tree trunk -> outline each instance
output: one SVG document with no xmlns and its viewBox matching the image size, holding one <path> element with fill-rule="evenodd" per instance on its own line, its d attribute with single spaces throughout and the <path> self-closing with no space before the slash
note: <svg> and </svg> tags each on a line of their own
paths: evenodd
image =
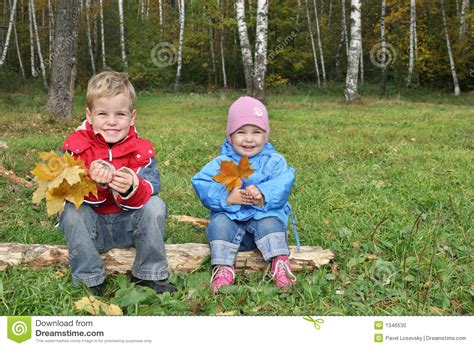
<svg viewBox="0 0 474 348">
<path fill-rule="evenodd" d="M 410 35 L 409 58 L 409 65 L 407 78 L 406 83 L 406 87 L 409 87 L 411 84 L 413 74 L 414 66 L 415 44 L 415 40 L 416 6 L 416 0 L 410 0 Z"/>
<path fill-rule="evenodd" d="M 341 10 L 342 15 L 341 22 L 343 34 L 346 51 L 346 59 L 348 59 L 349 55 L 349 44 L 347 28 L 346 21 L 347 23 L 346 16 L 346 0 L 342 0 L 341 4 L 342 8 L 342 12 Z M 351 15 L 352 13 L 352 7 L 351 9 Z"/>
<path fill-rule="evenodd" d="M 86 0 L 86 34 L 89 53 L 89 55 L 91 62 L 92 74 L 95 75 L 96 73 L 95 60 L 93 52 L 92 39 L 91 39 L 90 18 L 90 0 Z"/>
<path fill-rule="evenodd" d="M 23 264 L 35 269 L 57 265 L 68 265 L 68 250 L 66 246 L 52 245 L 5 243 L 0 243 L 0 271 L 4 271 L 8 267 Z M 183 244 L 165 244 L 170 272 L 187 273 L 198 270 L 206 259 L 210 258 L 210 251 L 207 244 L 187 243 Z M 302 246 L 298 253 L 296 246 L 289 246 L 290 251 L 289 260 L 293 271 L 299 271 L 314 270 L 330 262 L 334 257 L 334 252 L 315 246 Z M 101 255 L 108 273 L 125 273 L 130 272 L 135 258 L 135 249 L 113 249 Z M 248 270 L 264 270 L 269 266 L 263 259 L 259 251 L 250 251 L 237 253 L 236 268 Z"/>
<path fill-rule="evenodd" d="M 53 10 L 51 2 L 51 0 L 48 0 L 48 24 L 49 54 L 49 62 L 53 61 L 52 60 L 53 49 L 54 31 L 54 19 Z"/>
<path fill-rule="evenodd" d="M 45 66 L 42 53 L 41 46 L 36 19 L 35 9 L 34 4 L 34 0 L 30 0 L 30 6 L 32 17 L 33 27 L 37 45 L 37 51 L 39 59 L 42 76 L 43 84 L 45 90 L 48 90 L 48 84 L 46 74 Z"/>
<path fill-rule="evenodd" d="M 214 41 L 214 37 L 213 22 L 211 17 L 209 14 L 209 20 L 210 22 L 208 26 L 209 43 L 210 47 L 211 55 L 211 63 L 213 74 L 214 81 L 214 85 L 217 85 L 217 80 L 216 61 L 215 54 Z"/>
<path fill-rule="evenodd" d="M 26 77 L 25 71 L 21 55 L 20 48 L 18 40 L 18 37 L 16 29 L 16 25 L 14 22 L 13 27 L 16 47 L 19 64 L 21 73 L 23 78 L 25 79 Z"/>
<path fill-rule="evenodd" d="M 316 22 L 317 35 L 318 41 L 318 45 L 320 54 L 321 68 L 323 80 L 323 85 L 326 85 L 327 81 L 325 67 L 323 50 L 321 38 L 320 27 L 319 18 L 319 14 L 317 8 L 316 0 L 313 0 L 314 9 Z"/>
<path fill-rule="evenodd" d="M 468 33 L 468 27 L 465 19 L 466 13 L 467 12 L 469 11 L 469 7 L 470 5 L 469 0 L 462 0 L 461 8 L 460 21 L 460 31 L 459 35 L 460 39 L 462 39 L 464 35 Z"/>
<path fill-rule="evenodd" d="M 224 37 L 224 28 L 225 28 L 223 24 L 224 14 L 224 10 L 220 5 L 220 0 L 217 0 L 219 9 L 221 11 L 220 20 L 222 27 L 220 31 L 220 43 L 221 63 L 223 82 L 223 86 L 226 91 L 228 87 L 227 84 L 227 80 L 225 63 L 224 46 L 225 48 Z"/>
<path fill-rule="evenodd" d="M 32 13 L 30 4 L 30 0 L 27 0 L 28 4 L 29 27 L 30 58 L 31 72 L 33 77 L 37 77 L 37 73 L 35 63 L 35 54 L 34 41 L 33 26 Z"/>
<path fill-rule="evenodd" d="M 76 58 L 78 27 L 80 12 L 80 5 L 79 0 L 57 0 L 54 47 L 51 72 L 51 86 L 49 90 L 46 106 L 46 111 L 58 117 L 68 118 L 72 118 L 72 106 L 74 91 Z"/>
<path fill-rule="evenodd" d="M 320 74 L 317 59 L 317 55 L 315 46 L 313 33 L 309 10 L 308 8 L 308 4 L 307 0 L 305 0 L 305 8 L 307 19 L 308 28 L 310 36 L 311 43 L 312 49 L 313 57 L 315 68 L 317 79 L 318 87 L 321 87 Z"/>
<path fill-rule="evenodd" d="M 385 15 L 386 5 L 385 0 L 382 0 L 381 5 L 381 17 L 380 21 L 381 35 L 381 50 L 382 54 L 381 71 L 381 77 L 379 89 L 379 95 L 384 98 L 386 89 L 386 77 L 387 57 L 386 55 L 387 53 L 385 37 Z"/>
<path fill-rule="evenodd" d="M 351 0 L 351 29 L 350 47 L 346 80 L 345 96 L 346 101 L 350 102 L 361 99 L 360 98 L 357 85 L 360 51 L 361 29 L 361 4 L 360 0 Z"/>
<path fill-rule="evenodd" d="M 160 31 L 162 35 L 163 33 L 163 5 L 162 0 L 159 0 L 159 15 Z"/>
<path fill-rule="evenodd" d="M 99 0 L 100 21 L 101 35 L 101 47 L 102 65 L 103 70 L 106 66 L 105 46 L 105 39 L 104 24 L 103 5 L 103 0 Z"/>
<path fill-rule="evenodd" d="M 448 52 L 450 63 L 454 86 L 454 92 L 455 96 L 459 96 L 460 94 L 460 89 L 458 79 L 457 77 L 455 64 L 451 46 L 446 19 L 444 5 L 444 0 L 440 0 L 441 6 L 443 25 L 445 33 L 446 41 Z"/>
<path fill-rule="evenodd" d="M 128 68 L 128 64 L 126 56 L 125 41 L 125 32 L 124 23 L 123 4 L 123 0 L 118 0 L 119 10 L 120 31 L 120 40 L 121 54 L 122 64 L 125 70 L 129 69 Z"/>
<path fill-rule="evenodd" d="M 13 4 L 11 7 L 11 11 L 10 16 L 7 33 L 5 43 L 2 54 L 0 57 L 0 67 L 4 64 L 9 46 L 10 39 L 11 33 L 12 32 L 15 20 L 16 11 L 17 5 L 17 0 L 13 0 Z"/>
<path fill-rule="evenodd" d="M 184 36 L 185 20 L 185 1 L 183 0 L 178 0 L 179 8 L 179 37 L 178 48 L 177 65 L 177 69 L 175 82 L 174 89 L 176 93 L 178 91 L 181 77 L 182 67 L 182 56 Z"/>
<path fill-rule="evenodd" d="M 253 77 L 252 79 L 253 62 L 249 39 L 248 37 L 247 26 L 245 20 L 245 7 L 244 0 L 236 0 L 235 2 L 236 16 L 239 38 L 241 49 L 247 91 L 247 95 L 252 96 L 253 94 Z"/>
<path fill-rule="evenodd" d="M 256 30 L 255 57 L 254 63 L 253 86 L 253 97 L 263 102 L 265 101 L 265 91 L 264 87 L 267 61 L 267 49 L 268 27 L 268 0 L 258 0 L 257 7 Z"/>
</svg>

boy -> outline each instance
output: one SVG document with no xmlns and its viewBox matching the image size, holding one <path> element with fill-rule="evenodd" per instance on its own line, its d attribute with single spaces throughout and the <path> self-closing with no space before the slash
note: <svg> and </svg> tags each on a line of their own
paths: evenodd
<svg viewBox="0 0 474 348">
<path fill-rule="evenodd" d="M 92 77 L 88 83 L 87 96 L 86 121 L 67 138 L 63 145 L 62 149 L 83 160 L 91 178 L 97 185 L 98 197 L 93 196 L 85 197 L 84 202 L 78 210 L 68 201 L 60 218 L 60 227 L 67 241 L 69 253 L 69 260 L 74 285 L 83 282 L 96 296 L 102 293 L 102 285 L 106 277 L 102 260 L 99 254 L 113 248 L 136 247 L 136 256 L 132 269 L 132 281 L 138 285 L 150 287 L 158 293 L 175 292 L 175 288 L 168 280 L 168 264 L 163 240 L 164 224 L 168 209 L 162 199 L 157 196 L 160 188 L 160 177 L 152 143 L 139 137 L 134 128 L 136 113 L 134 106 L 136 95 L 134 89 L 125 74 L 112 71 L 105 71 Z"/>
</svg>

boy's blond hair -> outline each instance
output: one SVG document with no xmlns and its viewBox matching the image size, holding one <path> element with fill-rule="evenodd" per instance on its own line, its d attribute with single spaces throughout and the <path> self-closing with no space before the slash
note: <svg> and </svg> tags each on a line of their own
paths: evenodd
<svg viewBox="0 0 474 348">
<path fill-rule="evenodd" d="M 134 104 L 136 97 L 135 89 L 129 80 L 127 74 L 114 71 L 104 71 L 95 75 L 89 80 L 88 84 L 86 100 L 87 100 L 87 107 L 92 111 L 93 102 L 95 98 L 108 97 L 113 97 L 122 93 L 130 99 L 130 111 L 134 111 Z"/>
</svg>

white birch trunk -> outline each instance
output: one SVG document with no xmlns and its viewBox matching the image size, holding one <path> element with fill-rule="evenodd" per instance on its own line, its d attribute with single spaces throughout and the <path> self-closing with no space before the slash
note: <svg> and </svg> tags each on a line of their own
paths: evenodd
<svg viewBox="0 0 474 348">
<path fill-rule="evenodd" d="M 469 10 L 469 6 L 470 6 L 469 0 L 462 0 L 461 8 L 460 23 L 460 30 L 459 37 L 462 39 L 463 36 L 468 33 L 468 28 L 465 18 L 466 14 Z"/>
<path fill-rule="evenodd" d="M 45 66 L 42 53 L 41 46 L 40 38 L 39 37 L 37 24 L 34 4 L 34 0 L 30 0 L 30 5 L 32 17 L 33 27 L 37 45 L 37 51 L 39 59 L 42 76 L 44 88 L 47 90 L 48 88 Z"/>
<path fill-rule="evenodd" d="M 29 26 L 30 56 L 30 60 L 31 72 L 33 77 L 37 77 L 36 67 L 35 62 L 35 49 L 34 42 L 33 23 L 30 2 L 30 0 L 26 0 L 28 1 L 28 6 Z"/>
<path fill-rule="evenodd" d="M 27 78 L 26 77 L 25 71 L 21 55 L 20 48 L 18 40 L 18 37 L 16 29 L 16 23 L 13 24 L 13 28 L 14 34 L 16 47 L 19 64 L 21 73 L 23 78 Z"/>
<path fill-rule="evenodd" d="M 253 81 L 252 77 L 253 61 L 252 56 L 247 29 L 247 26 L 245 20 L 245 7 L 244 0 L 236 0 L 235 3 L 236 17 L 238 29 L 238 32 L 241 49 L 242 58 L 243 62 L 247 93 L 249 96 L 253 95 Z"/>
<path fill-rule="evenodd" d="M 264 89 L 267 59 L 267 49 L 268 27 L 268 0 L 258 0 L 257 5 L 256 30 L 255 56 L 254 63 L 253 90 L 253 97 L 263 102 L 265 99 Z"/>
<path fill-rule="evenodd" d="M 444 30 L 445 32 L 446 41 L 448 52 L 453 80 L 454 86 L 454 92 L 455 96 L 459 96 L 460 94 L 460 89 L 458 79 L 457 77 L 455 64 L 450 41 L 447 24 L 444 6 L 444 0 L 440 0 L 441 6 L 442 17 Z"/>
<path fill-rule="evenodd" d="M 318 87 L 321 87 L 320 74 L 317 60 L 317 56 L 312 29 L 312 27 L 309 10 L 308 8 L 308 4 L 307 0 L 305 0 L 305 8 L 307 19 L 308 28 L 310 36 L 311 43 L 313 56 L 313 60 L 314 62 L 317 79 Z"/>
<path fill-rule="evenodd" d="M 90 0 L 86 0 L 86 33 L 88 46 L 89 54 L 91 62 L 91 66 L 93 75 L 97 74 L 96 73 L 95 61 L 93 51 L 91 35 L 90 24 Z"/>
<path fill-rule="evenodd" d="M 125 43 L 125 34 L 123 8 L 123 0 L 118 0 L 119 11 L 120 31 L 120 40 L 121 54 L 122 64 L 125 70 L 129 69 L 128 68 L 128 64 L 126 56 Z"/>
<path fill-rule="evenodd" d="M 350 47 L 347 72 L 345 94 L 346 101 L 351 102 L 360 99 L 357 83 L 358 77 L 359 62 L 360 54 L 361 26 L 361 0 L 351 0 L 351 24 L 350 31 L 351 29 Z"/>
<path fill-rule="evenodd" d="M 212 20 L 211 16 L 209 16 L 210 24 L 209 22 L 208 28 L 209 42 L 211 54 L 211 64 L 214 77 L 214 82 L 215 86 L 217 84 L 216 67 L 215 48 L 214 47 L 214 31 L 212 25 Z"/>
<path fill-rule="evenodd" d="M 163 25 L 163 4 L 162 0 L 159 0 L 159 17 L 160 29 L 162 35 L 164 30 Z"/>
<path fill-rule="evenodd" d="M 105 46 L 105 39 L 104 24 L 103 5 L 103 0 L 99 0 L 100 21 L 101 35 L 101 49 L 102 63 L 102 67 L 105 68 L 106 66 Z"/>
<path fill-rule="evenodd" d="M 12 32 L 15 20 L 16 11 L 17 5 L 17 0 L 13 0 L 13 4 L 11 8 L 11 10 L 8 27 L 5 43 L 2 54 L 0 58 L 0 67 L 4 64 L 9 46 L 10 39 L 11 33 Z"/>
<path fill-rule="evenodd" d="M 411 84 L 413 73 L 414 68 L 415 50 L 415 37 L 416 15 L 416 0 L 410 0 L 410 32 L 409 59 L 409 65 L 407 78 L 406 83 L 406 87 L 409 87 Z"/>
<path fill-rule="evenodd" d="M 182 54 L 184 37 L 185 19 L 185 1 L 183 0 L 178 0 L 179 8 L 179 37 L 178 48 L 177 65 L 177 69 L 174 89 L 176 93 L 178 91 L 181 77 L 182 67 Z"/>
<path fill-rule="evenodd" d="M 329 6 L 328 17 L 328 28 L 331 28 L 332 10 L 333 6 L 333 0 L 330 0 Z"/>
<path fill-rule="evenodd" d="M 346 51 L 346 57 L 348 60 L 349 52 L 349 44 L 347 28 L 346 21 L 346 0 L 342 0 L 341 3 L 342 8 L 341 15 L 342 13 L 341 19 L 342 29 Z"/>
<path fill-rule="evenodd" d="M 224 50 L 225 44 L 224 39 L 225 41 L 224 34 L 224 27 L 222 24 L 222 27 L 220 31 L 220 44 L 221 64 L 223 81 L 223 85 L 225 90 L 227 90 L 228 86 L 227 85 L 227 80 L 225 63 L 225 59 Z M 217 0 L 218 7 L 221 12 L 220 18 L 220 22 L 223 23 L 224 16 L 223 12 L 223 8 L 221 8 L 220 4 L 220 0 Z"/>
<path fill-rule="evenodd" d="M 317 35 L 318 41 L 318 45 L 320 54 L 321 68 L 323 80 L 323 85 L 326 85 L 327 79 L 326 80 L 326 75 L 324 57 L 320 30 L 319 15 L 317 7 L 316 0 L 313 0 L 314 9 L 316 22 Z"/>
<path fill-rule="evenodd" d="M 51 0 L 48 0 L 48 29 L 49 49 L 49 60 L 51 63 L 52 59 L 53 46 L 54 32 L 54 15 L 53 8 L 51 2 Z"/>
<path fill-rule="evenodd" d="M 360 52 L 360 75 L 361 83 L 365 82 L 364 81 L 364 70 L 363 53 L 363 41 L 362 36 L 361 34 Z M 362 27 L 361 30 L 362 32 Z"/>
<path fill-rule="evenodd" d="M 381 5 L 381 17 L 380 22 L 381 34 L 380 32 L 381 38 L 381 50 L 382 54 L 381 71 L 381 77 L 379 93 L 381 96 L 385 96 L 386 78 L 386 63 L 387 57 L 386 52 L 385 29 L 385 20 L 384 22 L 385 14 L 386 4 L 385 0 L 382 0 Z"/>
</svg>

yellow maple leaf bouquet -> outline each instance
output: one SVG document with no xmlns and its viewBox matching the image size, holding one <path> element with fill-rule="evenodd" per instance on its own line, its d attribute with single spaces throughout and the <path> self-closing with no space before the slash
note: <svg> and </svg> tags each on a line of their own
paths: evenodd
<svg viewBox="0 0 474 348">
<path fill-rule="evenodd" d="M 46 163 L 36 163 L 36 167 L 30 172 L 35 175 L 34 180 L 39 185 L 33 196 L 33 203 L 39 203 L 42 199 L 46 199 L 47 215 L 53 215 L 63 210 L 65 201 L 71 202 L 78 209 L 83 202 L 85 197 L 91 194 L 97 197 L 97 188 L 96 184 L 88 175 L 88 171 L 84 163 L 80 158 L 74 159 L 67 151 L 63 156 L 52 151 L 40 153 L 40 158 Z"/>
</svg>

